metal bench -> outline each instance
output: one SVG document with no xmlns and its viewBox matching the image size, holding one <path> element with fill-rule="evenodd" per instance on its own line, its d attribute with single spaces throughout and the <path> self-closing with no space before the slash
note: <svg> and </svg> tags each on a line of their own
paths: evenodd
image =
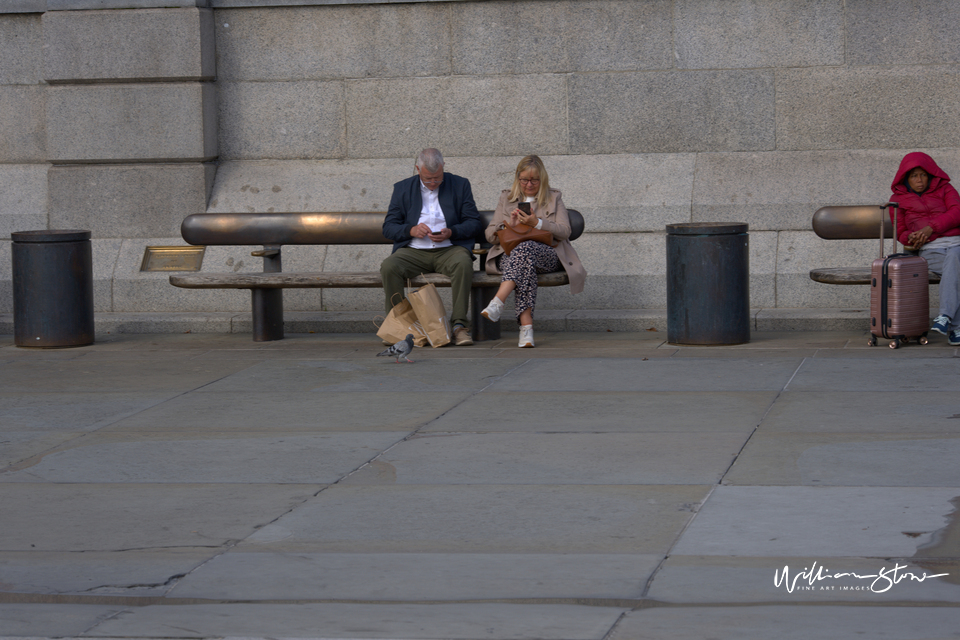
<svg viewBox="0 0 960 640">
<path fill-rule="evenodd" d="M 888 205 L 875 205 L 828 206 L 818 209 L 813 216 L 812 225 L 814 231 L 821 238 L 829 240 L 871 239 L 880 242 L 879 255 L 883 256 L 883 241 L 888 238 L 894 238 L 891 220 L 886 210 Z M 839 285 L 869 285 L 871 281 L 871 265 L 861 265 L 854 267 L 837 267 L 812 269 L 809 277 L 816 282 Z M 939 284 L 940 277 L 931 273 L 929 278 L 930 284 Z M 883 224 L 883 235 L 881 239 L 880 227 Z"/>
<path fill-rule="evenodd" d="M 326 213 L 246 213 L 196 214 L 186 217 L 181 226 L 181 236 L 190 245 L 262 245 L 262 249 L 252 252 L 253 257 L 263 257 L 263 273 L 196 273 L 171 275 L 169 279 L 173 286 L 194 289 L 250 289 L 252 295 L 253 341 L 270 341 L 284 338 L 282 289 L 287 288 L 382 288 L 380 272 L 317 272 L 283 273 L 282 268 L 282 245 L 393 244 L 382 235 L 383 212 L 331 212 Z M 480 257 L 480 271 L 474 271 L 471 296 L 473 340 L 479 341 L 500 338 L 500 325 L 484 319 L 479 313 L 492 299 L 501 281 L 500 275 L 485 274 Z M 449 277 L 432 272 L 412 279 L 414 287 L 432 283 L 437 286 L 450 286 Z M 561 286 L 569 283 L 566 272 L 561 271 L 539 275 L 538 286 Z M 571 224 L 571 241 L 583 234 L 584 220 L 577 210 L 568 210 Z M 482 235 L 478 239 L 479 249 L 475 253 L 485 254 L 490 245 Z M 493 218 L 493 211 L 480 211 L 484 229 Z"/>
</svg>

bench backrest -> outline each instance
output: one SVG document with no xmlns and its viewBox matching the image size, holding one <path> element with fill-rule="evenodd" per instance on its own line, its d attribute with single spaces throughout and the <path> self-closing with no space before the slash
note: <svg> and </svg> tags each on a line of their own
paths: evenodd
<svg viewBox="0 0 960 640">
<path fill-rule="evenodd" d="M 818 236 L 825 239 L 880 239 L 880 223 L 883 222 L 884 238 L 893 238 L 893 232 L 892 225 L 888 211 L 880 206 L 828 206 L 818 209 L 814 214 L 812 223 L 813 229 Z"/>
<path fill-rule="evenodd" d="M 181 226 L 181 235 L 186 242 L 193 245 L 265 245 L 278 246 L 292 244 L 392 244 L 383 236 L 382 229 L 385 212 L 319 212 L 315 213 L 221 213 L 193 214 L 184 219 Z M 577 210 L 568 209 L 572 232 L 570 240 L 578 238 L 584 232 L 584 219 Z M 484 229 L 493 218 L 494 211 L 480 211 Z M 478 239 L 481 246 L 487 245 L 482 233 Z"/>
</svg>

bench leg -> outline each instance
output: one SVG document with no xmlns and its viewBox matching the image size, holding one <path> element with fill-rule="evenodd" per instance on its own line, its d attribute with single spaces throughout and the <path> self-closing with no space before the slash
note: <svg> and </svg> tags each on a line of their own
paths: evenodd
<svg viewBox="0 0 960 640">
<path fill-rule="evenodd" d="M 282 289 L 262 289 L 257 288 L 251 289 L 252 295 L 253 340 L 257 342 L 279 340 L 284 338 Z"/>
<path fill-rule="evenodd" d="M 491 322 L 482 316 L 481 312 L 492 300 L 496 293 L 497 288 L 485 287 L 480 287 L 471 289 L 472 317 L 472 337 L 475 342 L 490 340 L 497 340 L 501 338 L 500 323 Z"/>
</svg>

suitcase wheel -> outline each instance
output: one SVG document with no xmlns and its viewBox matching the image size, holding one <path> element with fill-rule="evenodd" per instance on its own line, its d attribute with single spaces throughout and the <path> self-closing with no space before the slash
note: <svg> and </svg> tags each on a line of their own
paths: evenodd
<svg viewBox="0 0 960 640">
<path fill-rule="evenodd" d="M 901 343 L 900 339 L 895 339 L 889 343 L 889 347 L 892 349 L 898 349 Z"/>
<path fill-rule="evenodd" d="M 918 338 L 918 341 L 920 345 L 924 345 L 928 344 L 928 339 L 926 335 L 925 335 Z"/>
<path fill-rule="evenodd" d="M 869 346 L 873 347 L 877 345 L 877 337 L 874 335 L 872 335 L 868 342 L 868 346 Z"/>
</svg>

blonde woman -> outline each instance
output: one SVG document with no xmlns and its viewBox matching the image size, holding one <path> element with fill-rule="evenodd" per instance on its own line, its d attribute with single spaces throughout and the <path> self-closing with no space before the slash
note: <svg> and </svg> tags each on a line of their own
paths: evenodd
<svg viewBox="0 0 960 640">
<path fill-rule="evenodd" d="M 537 292 L 537 274 L 558 271 L 562 267 L 568 275 L 571 293 L 576 294 L 583 290 L 586 274 L 577 254 L 569 241 L 571 230 L 568 214 L 559 190 L 550 188 L 548 175 L 541 159 L 534 154 L 523 158 L 517 166 L 512 187 L 502 192 L 492 221 L 485 231 L 486 238 L 493 246 L 486 257 L 485 268 L 487 273 L 502 274 L 502 282 L 493 300 L 481 313 L 487 319 L 495 322 L 499 320 L 506 300 L 511 292 L 515 292 L 516 315 L 520 326 L 519 348 L 531 348 L 535 346 L 533 332 L 533 315 Z M 507 257 L 500 245 L 496 232 L 505 223 L 513 225 L 520 223 L 552 233 L 556 248 L 534 241 L 521 242 Z M 529 213 L 523 211 L 519 203 L 530 203 Z"/>
</svg>

